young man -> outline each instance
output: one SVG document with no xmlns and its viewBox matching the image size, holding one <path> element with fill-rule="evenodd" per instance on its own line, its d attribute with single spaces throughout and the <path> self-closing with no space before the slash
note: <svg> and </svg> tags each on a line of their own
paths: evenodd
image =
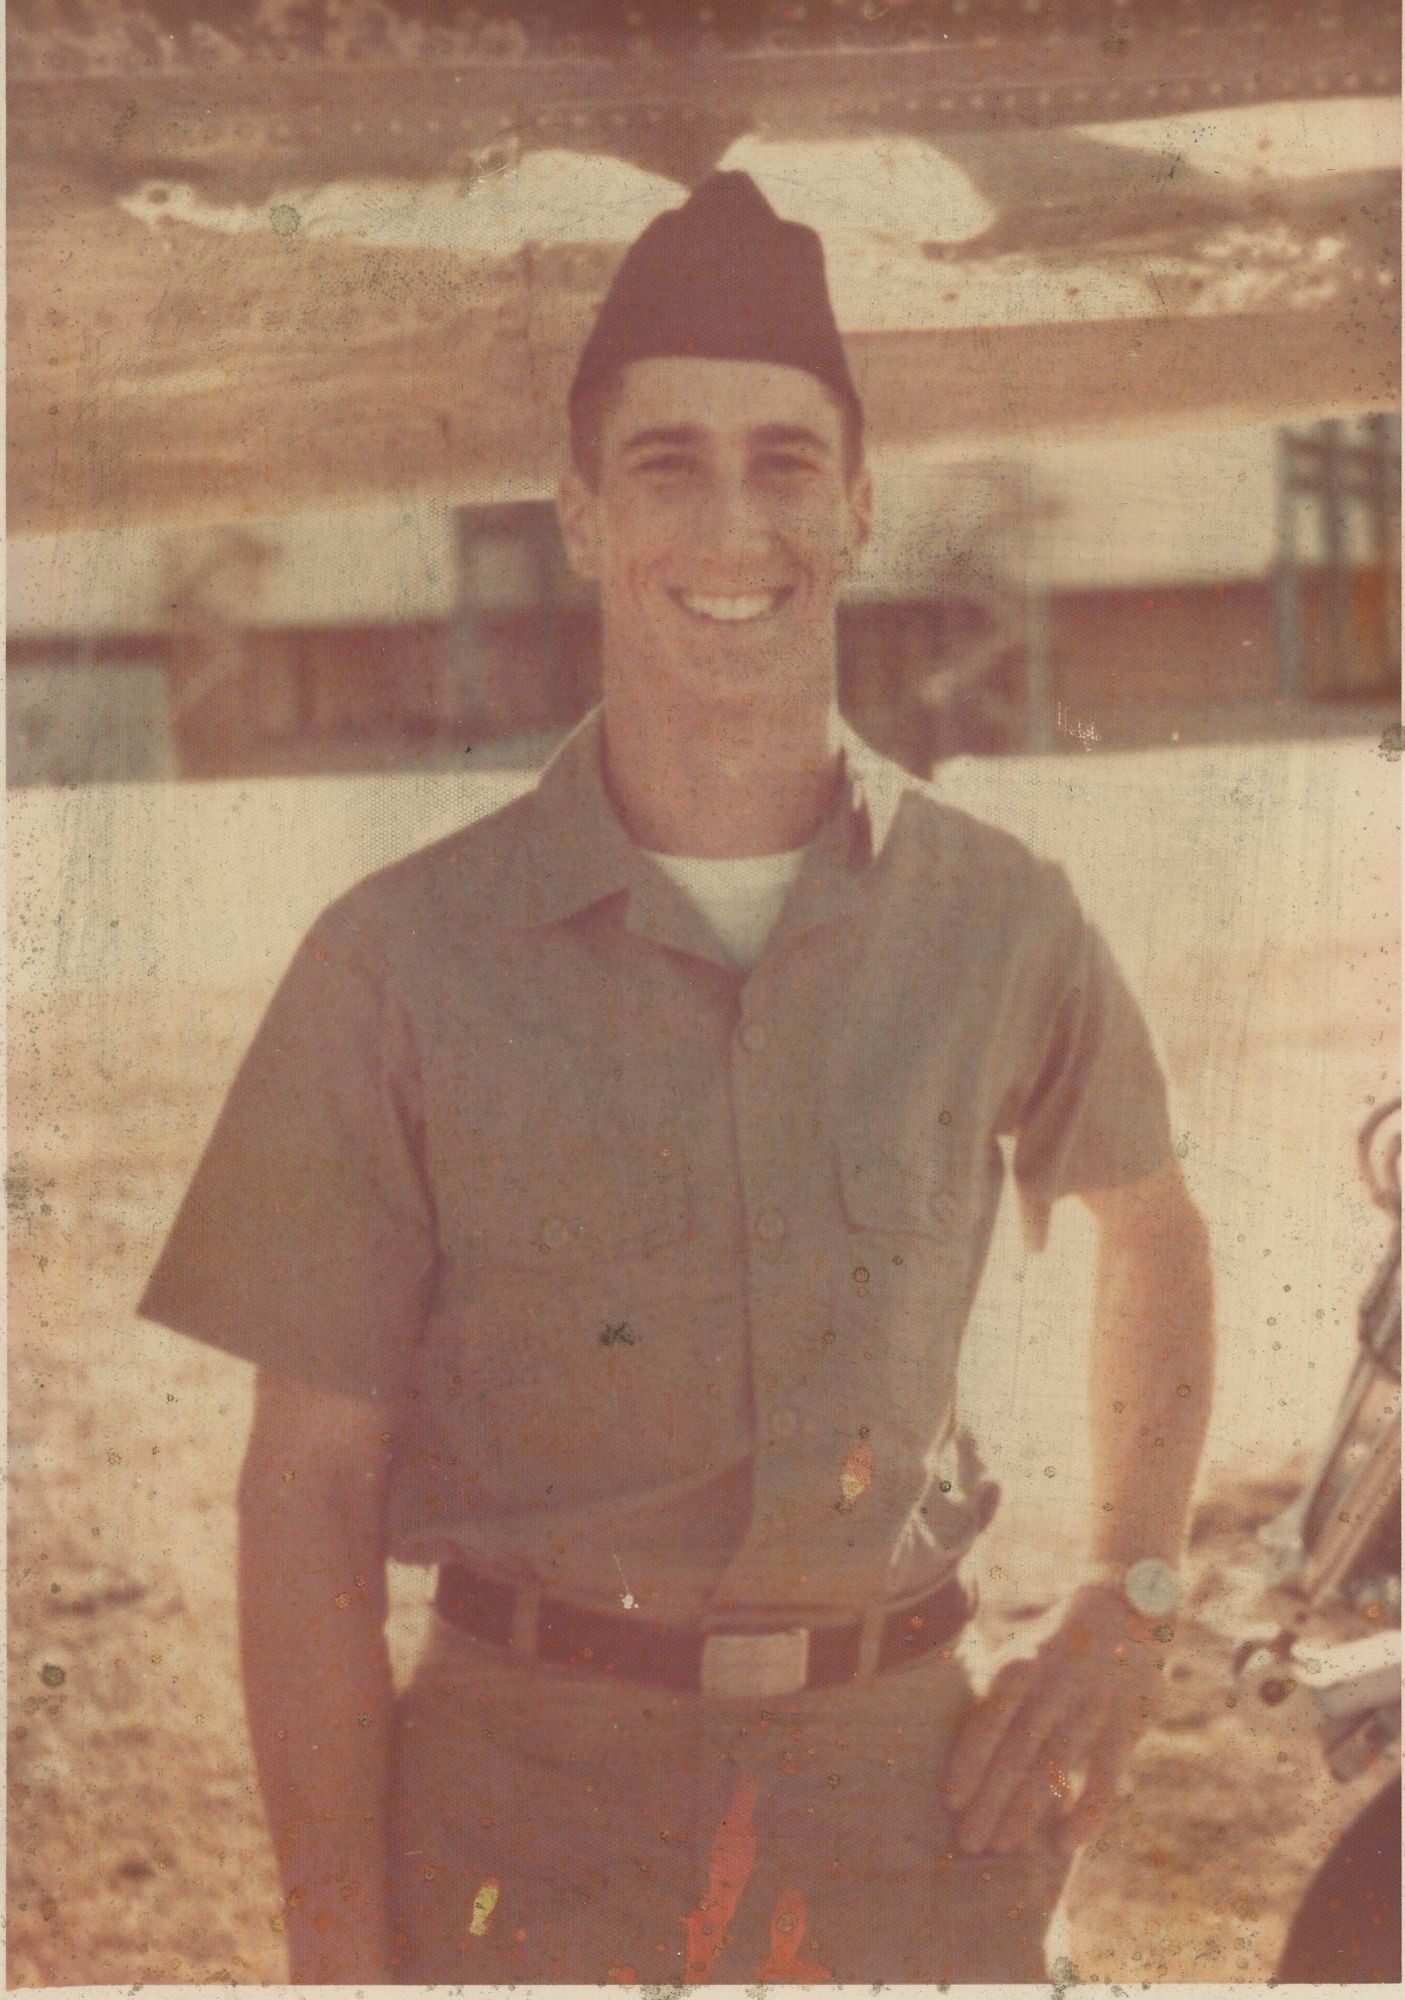
<svg viewBox="0 0 1405 2000">
<path fill-rule="evenodd" d="M 1057 868 L 881 771 L 866 800 L 833 735 L 836 600 L 870 529 L 860 418 L 812 232 L 779 221 L 744 175 L 720 174 L 648 229 L 626 258 L 579 365 L 560 518 L 572 564 L 600 587 L 605 700 L 523 801 L 361 885 L 319 920 L 270 1008 L 153 1278 L 143 1310 L 259 1363 L 256 1415 L 241 1492 L 243 1657 L 253 1740 L 286 1888 L 291 1977 L 308 1981 L 1039 1980 L 1043 1934 L 1070 1855 L 1106 1807 L 1155 1690 L 1175 1601 L 1174 1563 L 1210 1392 L 1206 1238 L 1171 1157 L 1160 1078 L 1135 1006 Z M 955 1573 L 991 1503 L 953 1407 L 956 1361 L 1001 1188 L 1003 1135 L 1034 1241 L 1061 1193 L 1079 1193 L 1100 1225 L 1092 1402 L 1099 1564 L 1072 1594 L 1057 1636 L 975 1702 L 955 1644 L 971 1607 Z M 429 1652 L 397 1711 L 382 1632 L 387 1555 L 440 1566 Z"/>
</svg>

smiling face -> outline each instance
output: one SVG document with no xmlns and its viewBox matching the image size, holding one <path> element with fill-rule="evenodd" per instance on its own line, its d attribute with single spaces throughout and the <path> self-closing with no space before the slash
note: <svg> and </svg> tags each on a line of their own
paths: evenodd
<svg viewBox="0 0 1405 2000">
<path fill-rule="evenodd" d="M 814 375 L 763 363 L 669 358 L 630 363 L 600 425 L 599 479 L 593 488 L 575 471 L 562 484 L 559 506 L 568 554 L 577 573 L 598 582 L 601 598 L 606 696 L 627 681 L 633 695 L 763 704 L 793 711 L 796 701 L 829 703 L 833 695 L 837 594 L 867 538 L 872 501 L 866 472 L 847 473 L 843 423 L 836 403 Z"/>
</svg>

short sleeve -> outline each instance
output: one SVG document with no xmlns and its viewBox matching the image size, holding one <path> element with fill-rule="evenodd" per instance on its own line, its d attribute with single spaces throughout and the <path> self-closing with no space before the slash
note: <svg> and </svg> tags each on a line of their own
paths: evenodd
<svg viewBox="0 0 1405 2000">
<path fill-rule="evenodd" d="M 436 1256 L 432 1210 L 420 1163 L 419 1078 L 409 1026 L 381 968 L 367 927 L 348 900 L 326 912 L 295 955 L 239 1071 L 138 1309 L 143 1316 L 317 1387 L 370 1399 L 394 1397 L 422 1328 Z"/>
<path fill-rule="evenodd" d="M 1014 1171 L 1021 1202 L 1026 1240 L 1036 1250 L 1045 1244 L 1051 1207 L 1060 1196 L 1127 1185 L 1160 1169 L 1172 1156 L 1165 1081 L 1143 1016 L 1100 933 L 1082 915 L 1060 873 L 1066 919 L 1057 929 L 1033 984 L 1041 1006 L 1031 1037 L 1038 1058 L 1028 1087 L 1020 1093 L 1014 1118 Z"/>
</svg>

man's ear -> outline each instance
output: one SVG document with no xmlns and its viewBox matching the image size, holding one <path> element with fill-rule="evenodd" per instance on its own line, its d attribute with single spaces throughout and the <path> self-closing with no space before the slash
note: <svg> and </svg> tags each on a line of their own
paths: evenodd
<svg viewBox="0 0 1405 2000">
<path fill-rule="evenodd" d="M 846 496 L 849 519 L 848 547 L 844 573 L 851 576 L 857 568 L 863 551 L 871 537 L 873 520 L 874 498 L 872 479 L 867 466 L 861 466 L 849 487 Z"/>
<path fill-rule="evenodd" d="M 599 499 L 576 470 L 572 469 L 563 475 L 558 486 L 556 504 L 561 535 L 570 567 L 577 576 L 587 581 L 597 581 L 599 576 Z"/>
</svg>

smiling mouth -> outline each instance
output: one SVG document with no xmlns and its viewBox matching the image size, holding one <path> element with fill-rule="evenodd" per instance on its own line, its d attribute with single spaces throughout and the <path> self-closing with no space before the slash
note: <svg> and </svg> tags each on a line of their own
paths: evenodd
<svg viewBox="0 0 1405 2000">
<path fill-rule="evenodd" d="M 716 623 L 739 624 L 754 622 L 774 615 L 793 594 L 792 586 L 769 591 L 725 596 L 679 591 L 672 593 L 675 602 L 693 617 Z"/>
</svg>

